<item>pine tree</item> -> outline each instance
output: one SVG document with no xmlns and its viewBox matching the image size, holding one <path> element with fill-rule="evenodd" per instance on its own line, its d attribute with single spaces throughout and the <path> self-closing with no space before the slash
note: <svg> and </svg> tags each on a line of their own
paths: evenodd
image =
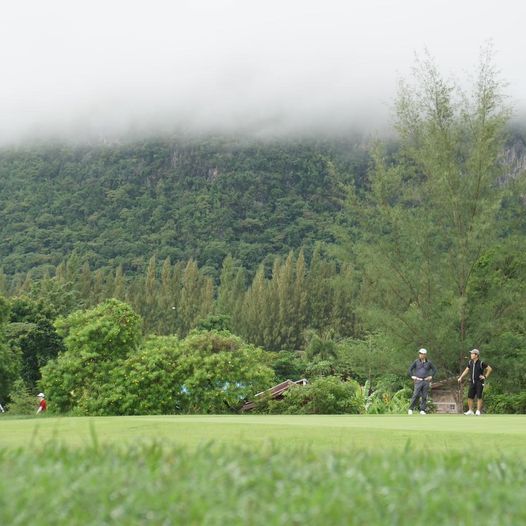
<svg viewBox="0 0 526 526">
<path fill-rule="evenodd" d="M 93 282 L 93 278 L 89 263 L 88 261 L 85 261 L 82 266 L 77 282 L 77 286 L 79 291 L 79 295 L 88 306 L 93 306 L 92 300 Z"/>
<path fill-rule="evenodd" d="M 161 269 L 160 284 L 158 294 L 158 302 L 159 314 L 156 326 L 156 334 L 170 334 L 170 327 L 173 316 L 173 312 L 174 296 L 172 288 L 172 266 L 169 256 L 163 262 Z"/>
<path fill-rule="evenodd" d="M 317 244 L 312 256 L 306 281 L 307 295 L 308 299 L 307 312 L 307 320 L 306 325 L 319 333 L 331 325 L 332 321 L 333 300 L 334 288 L 331 282 L 336 274 L 336 269 L 334 263 L 326 261 L 322 258 L 321 251 L 321 246 Z"/>
<path fill-rule="evenodd" d="M 234 258 L 229 254 L 223 261 L 220 277 L 220 281 L 216 306 L 217 313 L 233 317 L 236 310 L 236 305 L 239 301 L 241 295 L 244 291 L 244 284 L 241 290 L 239 288 L 238 268 L 236 268 Z"/>
<path fill-rule="evenodd" d="M 90 304 L 97 305 L 105 299 L 109 297 L 109 292 L 106 278 L 104 269 L 97 269 L 94 275 L 92 292 L 90 296 Z"/>
<path fill-rule="evenodd" d="M 265 347 L 265 330 L 268 322 L 265 317 L 267 310 L 267 287 L 265 277 L 264 265 L 260 265 L 257 270 L 250 287 L 246 292 L 244 297 L 242 310 L 243 314 L 241 326 L 242 335 L 246 340 L 259 346 Z"/>
<path fill-rule="evenodd" d="M 371 175 L 370 201 L 362 219 L 363 237 L 360 248 L 360 258 L 366 278 L 375 285 L 367 316 L 372 327 L 382 327 L 399 340 L 416 348 L 424 345 L 440 352 L 441 366 L 455 372 L 463 362 L 467 344 L 469 285 L 475 265 L 484 252 L 493 243 L 497 230 L 497 212 L 502 194 L 497 184 L 503 168 L 500 160 L 504 129 L 508 114 L 501 93 L 501 84 L 497 77 L 489 53 L 482 56 L 477 82 L 468 96 L 457 87 L 443 80 L 432 61 L 428 58 L 417 65 L 416 86 L 402 85 L 397 102 L 397 128 L 403 146 L 393 160 L 379 149 L 374 154 L 375 167 Z"/>
<path fill-rule="evenodd" d="M 213 293 L 213 286 L 210 279 L 202 276 L 195 260 L 189 260 L 184 271 L 180 298 L 179 323 L 180 335 L 185 335 L 203 318 L 212 311 Z"/>
<path fill-rule="evenodd" d="M 113 289 L 112 297 L 121 301 L 125 301 L 127 297 L 126 292 L 126 284 L 123 271 L 122 265 L 118 265 L 114 276 L 113 285 L 112 289 Z"/>
<path fill-rule="evenodd" d="M 0 267 L 0 296 L 6 296 L 7 298 L 9 290 L 7 277 L 5 273 L 4 272 L 3 267 Z"/>
<path fill-rule="evenodd" d="M 155 330 L 157 318 L 158 318 L 158 292 L 157 269 L 157 263 L 155 255 L 150 258 L 147 268 L 145 278 L 144 277 L 143 299 L 140 312 L 143 318 L 146 332 L 151 332 Z"/>
<path fill-rule="evenodd" d="M 338 274 L 333 281 L 334 292 L 333 297 L 332 328 L 336 336 L 345 337 L 360 337 L 361 335 L 356 325 L 355 304 L 356 299 L 355 286 L 354 270 L 350 263 L 344 263 Z"/>
<path fill-rule="evenodd" d="M 307 326 L 308 310 L 307 275 L 305 259 L 303 250 L 301 250 L 296 261 L 294 291 L 294 305 L 293 310 L 296 323 L 295 331 L 293 335 L 293 342 L 288 346 L 294 349 L 298 349 L 302 348 L 303 340 L 303 334 Z"/>
<path fill-rule="evenodd" d="M 24 280 L 20 288 L 18 293 L 24 295 L 28 294 L 31 289 L 33 284 L 32 275 L 31 271 L 29 271 L 26 275 Z"/>
</svg>

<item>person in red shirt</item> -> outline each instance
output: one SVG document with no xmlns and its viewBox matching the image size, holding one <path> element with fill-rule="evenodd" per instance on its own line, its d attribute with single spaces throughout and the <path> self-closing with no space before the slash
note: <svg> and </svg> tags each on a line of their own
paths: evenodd
<svg viewBox="0 0 526 526">
<path fill-rule="evenodd" d="M 45 395 L 42 393 L 40 393 L 37 395 L 39 399 L 40 400 L 36 415 L 47 410 L 47 404 L 45 399 Z"/>
</svg>

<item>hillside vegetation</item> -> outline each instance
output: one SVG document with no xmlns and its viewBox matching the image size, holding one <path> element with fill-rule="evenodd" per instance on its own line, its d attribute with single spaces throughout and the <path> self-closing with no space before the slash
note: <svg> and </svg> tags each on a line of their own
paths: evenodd
<svg viewBox="0 0 526 526">
<path fill-rule="evenodd" d="M 6 273 L 10 275 L 31 270 L 38 273 L 56 266 L 67 256 L 75 251 L 94 268 L 123 266 L 124 270 L 134 272 L 145 268 L 150 257 L 155 254 L 160 260 L 170 257 L 172 261 L 196 259 L 199 264 L 217 272 L 227 254 L 231 254 L 251 271 L 269 255 L 283 254 L 300 247 L 312 247 L 315 241 L 335 241 L 330 229 L 335 217 L 342 209 L 347 193 L 346 186 L 363 177 L 367 169 L 368 155 L 364 147 L 351 141 L 327 143 L 303 142 L 247 142 L 222 138 L 202 138 L 190 140 L 154 140 L 124 145 L 92 146 L 46 146 L 0 151 L 0 221 L 2 225 L 0 243 L 0 259 Z"/>
</svg>

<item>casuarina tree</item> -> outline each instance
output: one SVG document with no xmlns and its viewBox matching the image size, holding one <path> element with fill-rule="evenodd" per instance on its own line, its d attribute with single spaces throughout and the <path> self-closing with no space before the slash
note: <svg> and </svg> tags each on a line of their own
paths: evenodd
<svg viewBox="0 0 526 526">
<path fill-rule="evenodd" d="M 466 92 L 453 82 L 445 80 L 429 57 L 416 63 L 414 84 L 402 83 L 396 103 L 396 127 L 400 140 L 400 148 L 390 155 L 380 148 L 375 151 L 370 191 L 362 219 L 363 233 L 359 250 L 365 278 L 363 293 L 368 302 L 367 315 L 371 324 L 414 348 L 424 344 L 437 351 L 433 358 L 445 369 L 455 370 L 463 363 L 466 346 L 470 344 L 469 289 L 475 266 L 482 255 L 494 242 L 497 231 L 498 212 L 502 196 L 499 180 L 505 168 L 502 161 L 504 133 L 508 115 L 500 82 L 489 51 L 484 51 L 472 90 Z"/>
</svg>

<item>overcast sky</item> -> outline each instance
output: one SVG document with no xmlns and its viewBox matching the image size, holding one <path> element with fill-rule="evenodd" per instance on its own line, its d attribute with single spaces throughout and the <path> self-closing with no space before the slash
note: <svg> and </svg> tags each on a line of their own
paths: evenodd
<svg viewBox="0 0 526 526">
<path fill-rule="evenodd" d="M 496 62 L 509 86 L 508 92 L 517 109 L 526 108 L 526 32 L 524 28 L 526 4 L 519 0 L 340 0 L 229 0 L 84 0 L 13 0 L 0 3 L 0 143 L 50 135 L 100 137 L 162 129 L 247 131 L 264 134 L 315 129 L 326 130 L 366 126 L 370 131 L 386 123 L 399 77 L 409 77 L 415 54 L 427 48 L 445 74 L 460 78 L 477 65 L 480 47 L 491 38 L 496 52 Z"/>
</svg>

